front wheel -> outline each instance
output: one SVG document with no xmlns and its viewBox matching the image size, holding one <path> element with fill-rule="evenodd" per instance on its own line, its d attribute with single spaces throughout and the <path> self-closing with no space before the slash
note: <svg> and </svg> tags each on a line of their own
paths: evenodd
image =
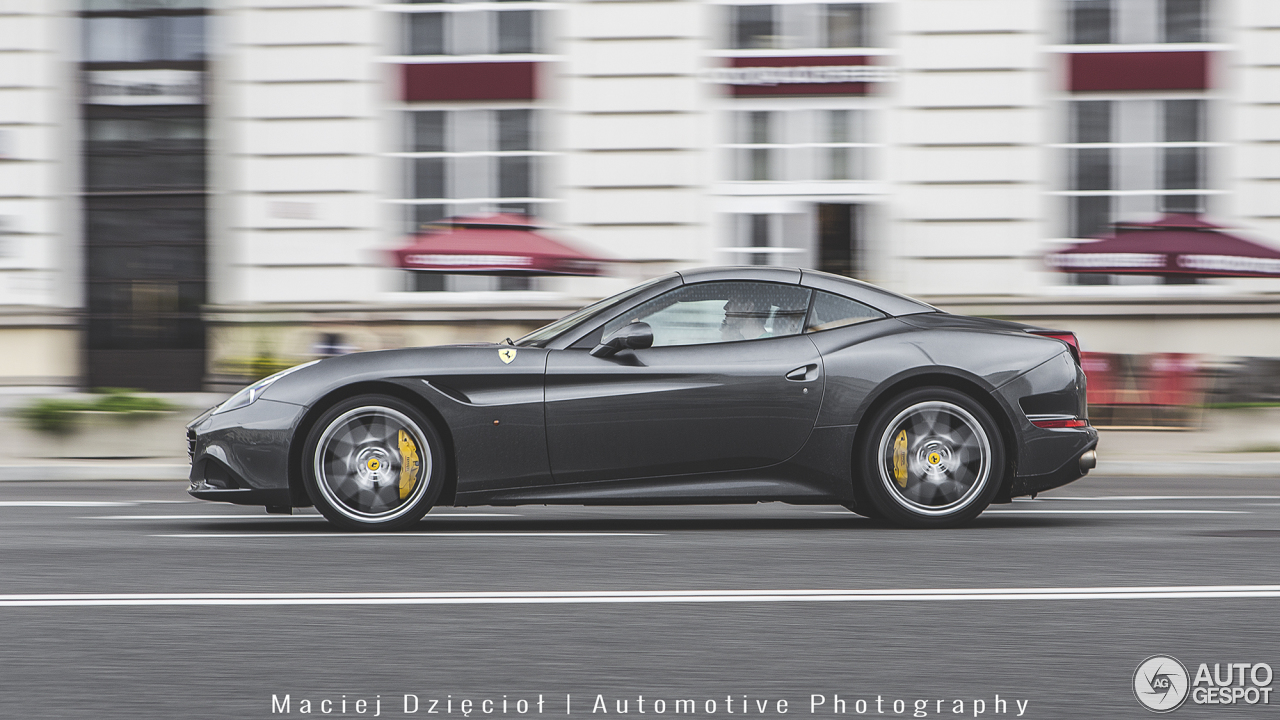
<svg viewBox="0 0 1280 720">
<path fill-rule="evenodd" d="M 893 399 L 876 414 L 860 448 L 861 472 L 864 495 L 885 518 L 906 527 L 951 527 L 974 519 L 989 505 L 1004 479 L 1005 449 L 998 427 L 988 411 L 969 396 L 949 388 L 929 387 L 909 391 Z"/>
<path fill-rule="evenodd" d="M 439 497 L 444 471 L 442 444 L 434 428 L 415 408 L 396 398 L 378 395 L 361 395 L 338 403 L 323 414 L 309 433 L 303 455 L 303 473 L 307 492 L 317 509 L 330 521 L 343 529 L 389 531 L 408 527 L 421 518 Z"/>
</svg>

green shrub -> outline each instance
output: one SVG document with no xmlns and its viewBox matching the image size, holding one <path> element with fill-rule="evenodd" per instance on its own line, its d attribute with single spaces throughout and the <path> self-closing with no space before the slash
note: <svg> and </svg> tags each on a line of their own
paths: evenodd
<svg viewBox="0 0 1280 720">
<path fill-rule="evenodd" d="M 49 433 L 62 434 L 68 432 L 73 428 L 75 419 L 75 412 L 83 409 L 84 403 L 78 401 L 66 400 L 43 399 L 37 401 L 31 405 L 18 410 L 17 414 L 27 427 L 33 430 Z"/>
<path fill-rule="evenodd" d="M 80 411 L 94 411 L 116 413 L 127 419 L 136 419 L 140 413 L 175 410 L 177 406 L 160 398 L 135 395 L 128 389 L 114 388 L 94 389 L 100 397 L 90 401 L 65 399 L 41 399 L 17 411 L 17 415 L 29 429 L 47 433 L 64 434 L 74 430 Z"/>
<path fill-rule="evenodd" d="M 282 358 L 269 355 L 260 355 L 253 358 L 231 358 L 221 361 L 218 365 L 220 371 L 244 379 L 246 384 L 263 378 L 294 366 L 302 362 L 296 359 Z"/>
</svg>

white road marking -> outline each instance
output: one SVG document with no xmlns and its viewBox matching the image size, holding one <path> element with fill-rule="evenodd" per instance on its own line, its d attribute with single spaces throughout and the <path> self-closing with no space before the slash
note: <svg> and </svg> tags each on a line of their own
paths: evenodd
<svg viewBox="0 0 1280 720">
<path fill-rule="evenodd" d="M 657 591 L 512 592 L 274 593 L 199 593 L 25 594 L 0 595 L 0 607 L 98 606 L 253 605 L 491 605 L 514 604 L 604 604 L 820 602 L 981 601 L 1213 599 L 1280 598 L 1280 585 L 1224 586 L 910 589 Z"/>
<path fill-rule="evenodd" d="M 1208 514 L 1250 514 L 1248 511 L 1188 509 L 1184 510 L 1156 509 L 1049 509 L 1030 509 L 986 510 L 982 515 L 1086 515 L 1095 514 L 1118 515 L 1135 515 L 1148 514 L 1171 515 Z M 822 514 L 829 514 L 852 515 L 849 511 L 818 511 Z"/>
<path fill-rule="evenodd" d="M 1215 510 L 1187 509 L 1189 510 L 1148 509 L 1012 509 L 1008 510 L 987 510 L 983 515 L 1086 515 L 1090 514 L 1125 515 L 1151 514 L 1156 515 L 1184 515 L 1207 514 L 1251 514 L 1247 511 Z"/>
<path fill-rule="evenodd" d="M 129 515 L 85 516 L 76 519 L 97 520 L 125 520 L 148 521 L 183 520 L 255 520 L 274 521 L 303 519 L 316 520 L 325 520 L 321 514 L 278 515 L 272 514 L 246 514 L 224 513 L 222 514 L 185 515 Z M 519 517 L 514 513 L 442 513 L 426 516 L 428 521 L 440 518 L 460 517 L 464 518 L 479 517 Z"/>
<path fill-rule="evenodd" d="M 1255 496 L 1225 495 L 1153 495 L 1151 496 L 1107 496 L 1085 497 L 1046 497 L 1031 501 L 1016 501 L 1020 502 L 1075 501 L 1160 501 L 1195 500 L 1280 500 L 1280 496 L 1274 495 Z"/>
<path fill-rule="evenodd" d="M 121 515 L 99 516 L 87 516 L 75 518 L 86 520 L 125 520 L 148 521 L 183 520 L 255 520 L 274 521 L 303 519 L 316 520 L 324 520 L 322 515 L 299 515 L 239 514 L 225 513 L 223 514 L 186 515 Z"/>
<path fill-rule="evenodd" d="M 314 533 L 298 532 L 280 532 L 278 533 L 191 533 L 155 534 L 150 537 L 215 539 L 234 538 L 276 538 L 321 537 L 360 539 L 374 538 L 393 539 L 410 537 L 457 538 L 488 537 L 656 537 L 666 535 L 662 533 L 596 532 L 408 532 L 384 533 L 318 532 Z"/>
<path fill-rule="evenodd" d="M 107 507 L 130 506 L 136 504 L 132 502 L 108 501 L 64 501 L 42 500 L 32 500 L 28 501 L 0 501 L 0 507 Z"/>
</svg>

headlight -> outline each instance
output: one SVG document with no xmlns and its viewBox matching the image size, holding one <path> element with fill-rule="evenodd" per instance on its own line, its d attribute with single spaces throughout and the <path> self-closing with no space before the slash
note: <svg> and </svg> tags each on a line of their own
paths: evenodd
<svg viewBox="0 0 1280 720">
<path fill-rule="evenodd" d="M 284 376 L 320 362 L 319 359 L 292 367 L 262 379 L 242 389 L 214 410 L 214 414 L 221 413 L 245 407 L 257 400 L 269 386 Z"/>
</svg>

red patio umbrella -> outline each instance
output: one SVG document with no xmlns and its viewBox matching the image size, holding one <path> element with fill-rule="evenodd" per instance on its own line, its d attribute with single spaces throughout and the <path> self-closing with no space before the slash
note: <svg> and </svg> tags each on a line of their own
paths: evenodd
<svg viewBox="0 0 1280 720">
<path fill-rule="evenodd" d="M 1083 242 L 1069 249 L 1047 255 L 1046 262 L 1062 272 L 1217 277 L 1280 277 L 1280 251 L 1225 232 L 1224 228 L 1188 214 L 1169 214 L 1157 221 L 1148 223 L 1116 223 L 1113 234 L 1091 242 Z"/>
<path fill-rule="evenodd" d="M 455 274 L 512 275 L 601 275 L 603 259 L 593 257 L 538 232 L 538 225 L 531 217 L 513 214 L 492 214 L 451 218 L 440 223 L 441 228 L 416 235 L 410 245 L 392 251 L 397 266 L 405 269 Z"/>
</svg>

